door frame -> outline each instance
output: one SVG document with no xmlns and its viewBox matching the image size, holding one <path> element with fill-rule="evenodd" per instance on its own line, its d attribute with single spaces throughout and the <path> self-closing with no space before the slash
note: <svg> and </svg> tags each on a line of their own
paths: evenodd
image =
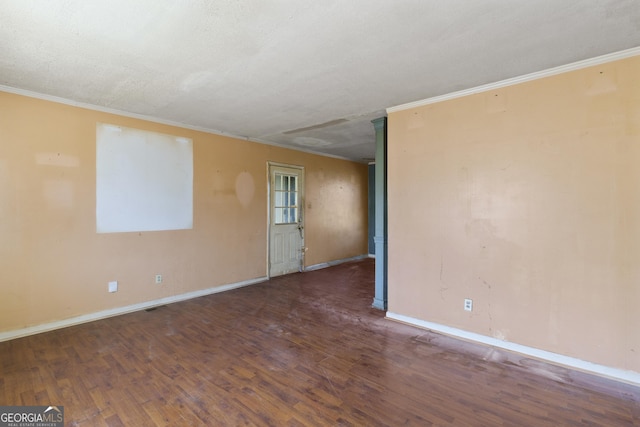
<svg viewBox="0 0 640 427">
<path fill-rule="evenodd" d="M 305 168 L 304 166 L 271 161 L 267 161 L 267 180 L 267 227 L 266 250 L 266 276 L 271 279 L 271 245 L 272 225 L 271 218 L 272 206 L 271 193 L 272 195 L 271 183 L 272 167 L 279 167 L 299 170 L 301 178 L 299 201 L 299 213 L 302 227 L 301 240 L 300 260 L 299 273 L 304 271 L 305 254 L 306 250 L 305 245 L 305 239 L 306 235 L 305 226 L 306 221 L 305 214 L 305 202 L 306 198 Z"/>
</svg>

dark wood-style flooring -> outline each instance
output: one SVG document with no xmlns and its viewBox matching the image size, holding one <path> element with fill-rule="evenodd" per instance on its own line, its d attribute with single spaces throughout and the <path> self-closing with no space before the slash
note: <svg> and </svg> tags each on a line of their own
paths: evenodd
<svg viewBox="0 0 640 427">
<path fill-rule="evenodd" d="M 66 425 L 151 426 L 241 425 L 306 426 L 565 426 L 621 426 L 640 425 L 640 388 L 584 374 L 487 347 L 461 341 L 384 319 L 384 313 L 370 308 L 373 296 L 374 261 L 369 259 L 302 274 L 294 274 L 244 288 L 6 342 L 0 343 L 0 405 L 64 405 Z"/>
</svg>

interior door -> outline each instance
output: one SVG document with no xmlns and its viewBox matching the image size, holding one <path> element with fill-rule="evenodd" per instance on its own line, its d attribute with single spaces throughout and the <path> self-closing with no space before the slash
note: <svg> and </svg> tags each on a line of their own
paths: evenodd
<svg viewBox="0 0 640 427">
<path fill-rule="evenodd" d="M 290 167 L 275 165 L 270 165 L 270 185 L 269 264 L 269 273 L 270 277 L 301 271 L 303 267 L 303 246 L 304 239 L 303 202 L 304 177 L 302 168 Z"/>
</svg>

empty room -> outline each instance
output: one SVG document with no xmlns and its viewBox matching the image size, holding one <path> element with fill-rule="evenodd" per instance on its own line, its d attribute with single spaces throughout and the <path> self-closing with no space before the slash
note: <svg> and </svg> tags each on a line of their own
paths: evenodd
<svg viewBox="0 0 640 427">
<path fill-rule="evenodd" d="M 190 426 L 194 425 L 319 426 L 640 426 L 640 88 L 640 4 L 637 0 L 445 1 L 158 1 L 0 0 L 0 426 Z"/>
</svg>

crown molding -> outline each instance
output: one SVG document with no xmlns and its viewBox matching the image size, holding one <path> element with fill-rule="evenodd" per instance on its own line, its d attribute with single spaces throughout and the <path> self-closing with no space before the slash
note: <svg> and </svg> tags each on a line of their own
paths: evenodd
<svg viewBox="0 0 640 427">
<path fill-rule="evenodd" d="M 300 148 L 264 140 L 265 139 L 241 136 L 217 130 L 163 119 L 152 116 L 124 111 L 116 109 L 92 104 L 80 102 L 65 98 L 14 87 L 4 85 L 0 85 L 0 92 L 4 92 L 27 97 L 99 112 L 135 119 L 185 129 L 241 140 L 266 145 L 327 157 L 355 162 L 352 159 L 342 156 L 319 152 L 310 149 Z"/>
<path fill-rule="evenodd" d="M 633 48 L 600 56 L 585 60 L 532 73 L 479 86 L 421 100 L 387 108 L 387 113 L 393 113 L 424 106 L 470 95 L 489 91 L 543 78 L 568 72 L 611 62 L 640 55 L 640 46 Z"/>
</svg>

